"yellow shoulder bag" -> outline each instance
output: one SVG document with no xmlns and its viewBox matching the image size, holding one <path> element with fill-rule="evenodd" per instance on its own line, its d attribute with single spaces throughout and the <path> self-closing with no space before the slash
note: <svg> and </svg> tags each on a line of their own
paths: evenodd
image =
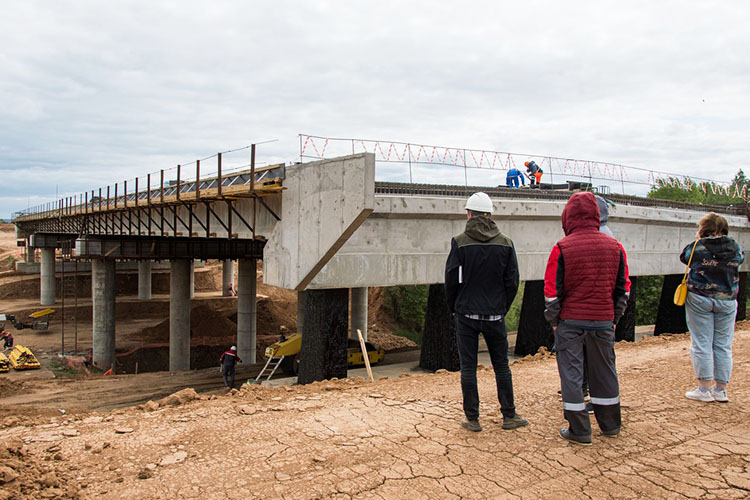
<svg viewBox="0 0 750 500">
<path fill-rule="evenodd" d="M 688 289 L 687 284 L 687 278 L 695 248 L 699 240 L 696 240 L 693 246 L 683 279 L 682 281 L 675 291 L 674 298 L 673 300 L 675 305 L 679 306 L 683 306 L 685 302 L 687 294 Z"/>
</svg>

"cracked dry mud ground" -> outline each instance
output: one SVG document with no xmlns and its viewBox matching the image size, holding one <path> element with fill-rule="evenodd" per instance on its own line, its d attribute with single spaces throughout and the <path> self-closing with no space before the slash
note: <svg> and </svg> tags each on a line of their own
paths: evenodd
<svg viewBox="0 0 750 500">
<path fill-rule="evenodd" d="M 512 498 L 522 499 L 695 498 L 750 498 L 750 324 L 739 324 L 735 342 L 735 366 L 729 404 L 701 403 L 684 399 L 683 392 L 694 384 L 688 353 L 689 339 L 686 335 L 648 339 L 637 344 L 618 344 L 617 351 L 623 406 L 623 431 L 616 440 L 596 436 L 593 447 L 581 447 L 565 442 L 555 434 L 563 422 L 554 357 L 542 355 L 513 364 L 517 408 L 532 424 L 517 431 L 502 431 L 491 368 L 479 370 L 483 431 L 476 434 L 460 429 L 461 408 L 458 374 L 415 375 L 368 384 L 364 381 L 328 381 L 301 387 L 278 388 L 250 387 L 226 396 L 200 397 L 188 390 L 171 398 L 175 405 L 53 417 L 7 418 L 0 433 L 0 481 L 19 476 L 0 487 L 0 498 L 126 498 L 130 499 L 217 498 L 311 499 L 316 498 L 407 499 Z"/>
</svg>

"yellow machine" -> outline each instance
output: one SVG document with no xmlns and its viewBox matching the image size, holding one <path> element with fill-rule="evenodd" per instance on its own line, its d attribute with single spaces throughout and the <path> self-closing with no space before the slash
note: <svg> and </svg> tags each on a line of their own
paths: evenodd
<svg viewBox="0 0 750 500">
<path fill-rule="evenodd" d="M 18 331 L 26 328 L 39 331 L 46 331 L 49 327 L 49 323 L 55 313 L 55 309 L 47 308 L 33 313 L 29 315 L 29 319 L 25 320 L 17 320 L 14 322 L 14 326 Z"/>
<path fill-rule="evenodd" d="M 41 365 L 29 348 L 20 345 L 16 345 L 8 356 L 11 366 L 16 370 L 39 369 Z"/>
<path fill-rule="evenodd" d="M 10 369 L 10 363 L 8 359 L 5 355 L 4 353 L 0 352 L 0 373 L 4 372 L 8 372 Z"/>
<path fill-rule="evenodd" d="M 288 374 L 293 375 L 298 374 L 299 356 L 301 348 L 302 334 L 294 333 L 269 346 L 265 350 L 264 355 L 268 360 L 254 382 L 259 383 L 263 377 L 267 376 L 266 381 L 270 379 L 279 367 Z M 365 365 L 359 341 L 349 339 L 347 351 L 347 366 L 353 367 Z M 367 342 L 365 344 L 371 366 L 378 363 L 384 359 L 385 350 L 377 349 L 371 344 Z"/>
</svg>

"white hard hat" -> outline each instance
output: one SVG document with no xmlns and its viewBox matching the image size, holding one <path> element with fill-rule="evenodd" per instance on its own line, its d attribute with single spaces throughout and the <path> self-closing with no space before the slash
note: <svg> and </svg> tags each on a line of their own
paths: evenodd
<svg viewBox="0 0 750 500">
<path fill-rule="evenodd" d="M 236 346 L 232 345 L 234 346 L 231 346 L 230 350 L 234 350 L 233 351 L 237 349 Z"/>
<path fill-rule="evenodd" d="M 493 213 L 493 206 L 492 202 L 490 198 L 486 193 L 482 192 L 478 192 L 471 195 L 466 202 L 465 209 L 485 213 Z"/>
</svg>

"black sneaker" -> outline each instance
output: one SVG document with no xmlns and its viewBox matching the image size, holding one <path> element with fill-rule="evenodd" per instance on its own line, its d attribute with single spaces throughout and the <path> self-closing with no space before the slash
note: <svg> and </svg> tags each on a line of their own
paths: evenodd
<svg viewBox="0 0 750 500">
<path fill-rule="evenodd" d="M 522 427 L 527 426 L 529 422 L 517 413 L 512 417 L 503 417 L 502 429 L 509 430 L 516 429 Z"/>
<path fill-rule="evenodd" d="M 461 423 L 461 426 L 466 429 L 473 432 L 478 432 L 482 431 L 482 428 L 478 420 L 470 420 L 466 418 L 464 418 Z"/>
<path fill-rule="evenodd" d="M 576 444 L 587 446 L 592 445 L 592 440 L 591 435 L 585 436 L 577 436 L 573 434 L 567 428 L 561 428 L 559 431 L 559 435 L 563 438 L 567 440 Z"/>
<path fill-rule="evenodd" d="M 620 427 L 616 429 L 611 431 L 603 431 L 601 432 L 602 436 L 608 437 L 610 438 L 614 438 L 618 436 L 620 432 Z"/>
<path fill-rule="evenodd" d="M 586 403 L 586 408 L 585 406 L 586 411 L 590 414 L 594 414 L 594 407 L 593 405 L 590 401 Z"/>
</svg>

